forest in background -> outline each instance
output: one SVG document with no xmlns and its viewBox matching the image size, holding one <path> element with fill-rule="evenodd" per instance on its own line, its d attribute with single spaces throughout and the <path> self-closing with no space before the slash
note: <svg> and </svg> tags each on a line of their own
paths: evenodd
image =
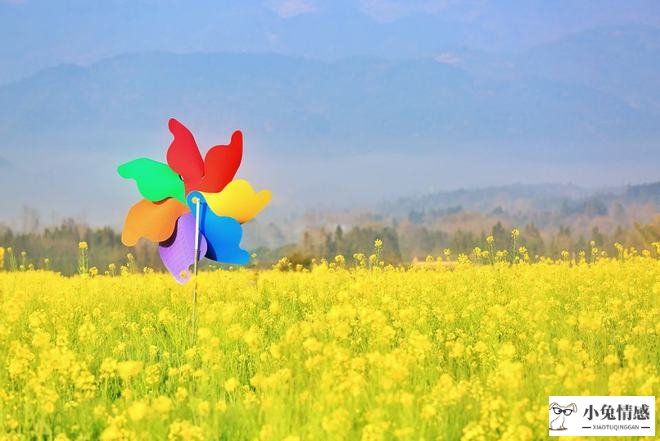
<svg viewBox="0 0 660 441">
<path fill-rule="evenodd" d="M 652 243 L 660 240 L 660 182 L 607 190 L 589 191 L 571 186 L 513 186 L 441 193 L 413 198 L 404 198 L 366 210 L 353 210 L 338 212 L 307 212 L 300 215 L 247 225 L 243 244 L 254 256 L 251 266 L 269 267 L 285 256 L 292 263 L 309 266 L 314 258 L 332 260 L 337 255 L 343 255 L 349 263 L 355 253 L 371 254 L 375 239 L 383 240 L 382 259 L 391 264 L 406 264 L 433 256 L 445 255 L 447 249 L 454 259 L 459 254 L 471 255 L 475 247 L 488 248 L 486 237 L 493 236 L 495 249 L 511 249 L 511 229 L 516 228 L 521 232 L 515 246 L 524 246 L 532 260 L 538 256 L 559 257 L 564 250 L 575 256 L 582 250 L 589 250 L 592 240 L 595 246 L 611 255 L 616 252 L 615 243 L 640 250 L 653 248 Z M 79 242 L 87 242 L 88 265 L 104 273 L 112 263 L 118 269 L 130 260 L 132 268 L 140 270 L 146 267 L 161 271 L 162 265 L 155 245 L 144 241 L 131 248 L 122 245 L 119 232 L 109 227 L 92 227 L 79 220 L 67 219 L 56 226 L 42 227 L 37 210 L 26 208 L 19 228 L 0 225 L 0 247 L 5 248 L 1 266 L 5 269 L 49 268 L 67 274 L 78 272 Z"/>
</svg>

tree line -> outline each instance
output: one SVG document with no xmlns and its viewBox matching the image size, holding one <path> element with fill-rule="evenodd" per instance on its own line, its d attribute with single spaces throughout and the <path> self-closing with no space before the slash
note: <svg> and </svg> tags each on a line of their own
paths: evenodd
<svg viewBox="0 0 660 441">
<path fill-rule="evenodd" d="M 458 229 L 450 233 L 441 229 L 409 224 L 374 225 L 362 225 L 346 228 L 341 226 L 306 230 L 298 242 L 275 248 L 259 248 L 250 250 L 255 255 L 251 265 L 267 268 L 284 256 L 294 263 L 309 267 L 314 259 L 331 259 L 342 254 L 349 262 L 356 253 L 371 254 L 375 239 L 381 239 L 384 245 L 379 254 L 385 262 L 396 264 L 408 263 L 415 259 L 421 260 L 429 256 L 441 256 L 448 250 L 454 256 L 462 254 L 470 255 L 476 246 L 487 250 L 487 237 L 492 236 L 495 249 L 511 249 L 511 229 L 498 221 L 489 230 L 478 232 Z M 29 232 L 17 232 L 7 227 L 0 229 L 0 270 L 49 269 L 68 275 L 79 272 L 79 242 L 86 242 L 88 266 L 103 274 L 112 263 L 118 269 L 130 260 L 133 268 L 163 270 L 156 245 L 143 240 L 135 247 L 125 247 L 121 242 L 121 235 L 110 227 L 92 228 L 68 218 L 57 226 Z M 653 243 L 660 241 L 660 215 L 650 224 L 636 224 L 627 228 L 619 227 L 611 234 L 605 234 L 594 227 L 589 234 L 574 234 L 569 226 L 561 226 L 553 232 L 542 231 L 531 223 L 522 227 L 515 246 L 524 246 L 532 260 L 537 256 L 559 257 L 564 250 L 575 256 L 581 250 L 589 251 L 592 245 L 614 256 L 617 243 L 640 250 L 653 248 Z"/>
<path fill-rule="evenodd" d="M 338 253 L 350 259 L 354 253 L 370 253 L 373 249 L 373 244 L 376 239 L 380 239 L 385 243 L 381 255 L 384 261 L 395 264 L 409 262 L 415 259 L 423 260 L 428 256 L 436 257 L 448 254 L 455 257 L 460 254 L 471 255 L 477 246 L 482 249 L 489 249 L 488 238 L 492 237 L 494 249 L 511 251 L 512 243 L 512 227 L 507 227 L 500 221 L 496 221 L 489 230 L 478 232 L 458 229 L 450 233 L 441 229 L 408 224 L 387 226 L 356 226 L 345 232 L 340 225 L 333 230 L 321 229 L 314 231 L 306 231 L 298 245 L 289 249 L 287 255 L 292 262 L 307 265 L 314 259 L 324 258 L 331 261 Z M 518 230 L 520 234 L 515 241 L 516 248 L 523 246 L 532 260 L 541 256 L 557 258 L 567 251 L 571 255 L 578 255 L 580 251 L 589 252 L 593 247 L 610 255 L 616 255 L 616 244 L 635 248 L 640 251 L 654 249 L 653 243 L 660 241 L 660 216 L 648 224 L 635 224 L 627 228 L 620 226 L 610 235 L 601 232 L 598 227 L 594 227 L 589 234 L 574 234 L 569 226 L 560 226 L 554 231 L 543 231 L 532 224 L 528 224 Z"/>
</svg>

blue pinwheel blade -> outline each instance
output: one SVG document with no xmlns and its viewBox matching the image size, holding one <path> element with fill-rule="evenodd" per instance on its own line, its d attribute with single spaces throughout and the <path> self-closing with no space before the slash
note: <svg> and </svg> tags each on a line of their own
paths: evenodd
<svg viewBox="0 0 660 441">
<path fill-rule="evenodd" d="M 207 251 L 205 257 L 221 263 L 244 265 L 248 263 L 250 257 L 248 252 L 240 248 L 240 242 L 242 238 L 242 228 L 240 223 L 236 220 L 230 217 L 222 216 L 218 216 L 209 209 L 202 194 L 198 192 L 191 192 L 187 198 L 188 204 L 194 215 L 196 208 L 196 204 L 192 201 L 194 197 L 200 198 L 200 233 L 206 238 L 207 246 Z"/>
</svg>

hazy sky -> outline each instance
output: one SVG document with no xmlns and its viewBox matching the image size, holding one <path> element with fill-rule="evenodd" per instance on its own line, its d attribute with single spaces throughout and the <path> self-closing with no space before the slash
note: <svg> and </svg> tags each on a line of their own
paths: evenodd
<svg viewBox="0 0 660 441">
<path fill-rule="evenodd" d="M 338 58 L 359 54 L 399 57 L 427 56 L 456 46 L 488 50 L 516 51 L 578 31 L 599 26 L 631 24 L 660 25 L 660 1 L 654 0 L 333 0 L 0 0 L 0 83 L 19 78 L 45 67 L 65 62 L 88 63 L 121 53 L 151 50 L 183 52 L 200 51 L 264 51 L 324 58 Z"/>
<path fill-rule="evenodd" d="M 338 207 L 351 202 L 363 204 L 407 194 L 508 183 L 573 182 L 583 185 L 626 184 L 659 179 L 656 160 L 660 151 L 660 0 L 309 0 L 0 0 L 0 186 L 15 190 L 0 192 L 0 220 L 15 216 L 26 203 L 56 217 L 77 213 L 96 223 L 120 224 L 125 207 L 136 197 L 135 187 L 117 178 L 116 165 L 140 155 L 162 156 L 170 140 L 165 126 L 168 116 L 179 116 L 209 142 L 222 142 L 234 128 L 247 129 L 246 159 L 242 169 L 260 185 L 275 189 L 274 207 L 290 204 Z M 242 63 L 243 70 L 235 73 L 229 59 Z"/>
</svg>

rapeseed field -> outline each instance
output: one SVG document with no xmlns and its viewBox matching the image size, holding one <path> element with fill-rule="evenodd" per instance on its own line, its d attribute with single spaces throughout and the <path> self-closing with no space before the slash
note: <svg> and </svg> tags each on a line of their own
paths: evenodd
<svg viewBox="0 0 660 441">
<path fill-rule="evenodd" d="M 521 248 L 513 255 L 476 249 L 472 256 L 444 256 L 410 267 L 392 267 L 380 262 L 377 251 L 372 257 L 361 255 L 316 263 L 310 270 L 294 266 L 284 259 L 272 270 L 239 269 L 208 271 L 199 273 L 196 328 L 191 334 L 191 284 L 179 286 L 166 274 L 112 268 L 108 271 L 85 268 L 86 246 L 80 246 L 82 275 L 67 278 L 46 270 L 0 271 L 0 439 L 203 440 L 524 440 L 547 439 L 548 395 L 659 395 L 660 261 L 657 249 L 640 252 L 619 247 L 619 256 L 605 257 L 598 250 L 558 259 L 530 259 Z"/>
</svg>

